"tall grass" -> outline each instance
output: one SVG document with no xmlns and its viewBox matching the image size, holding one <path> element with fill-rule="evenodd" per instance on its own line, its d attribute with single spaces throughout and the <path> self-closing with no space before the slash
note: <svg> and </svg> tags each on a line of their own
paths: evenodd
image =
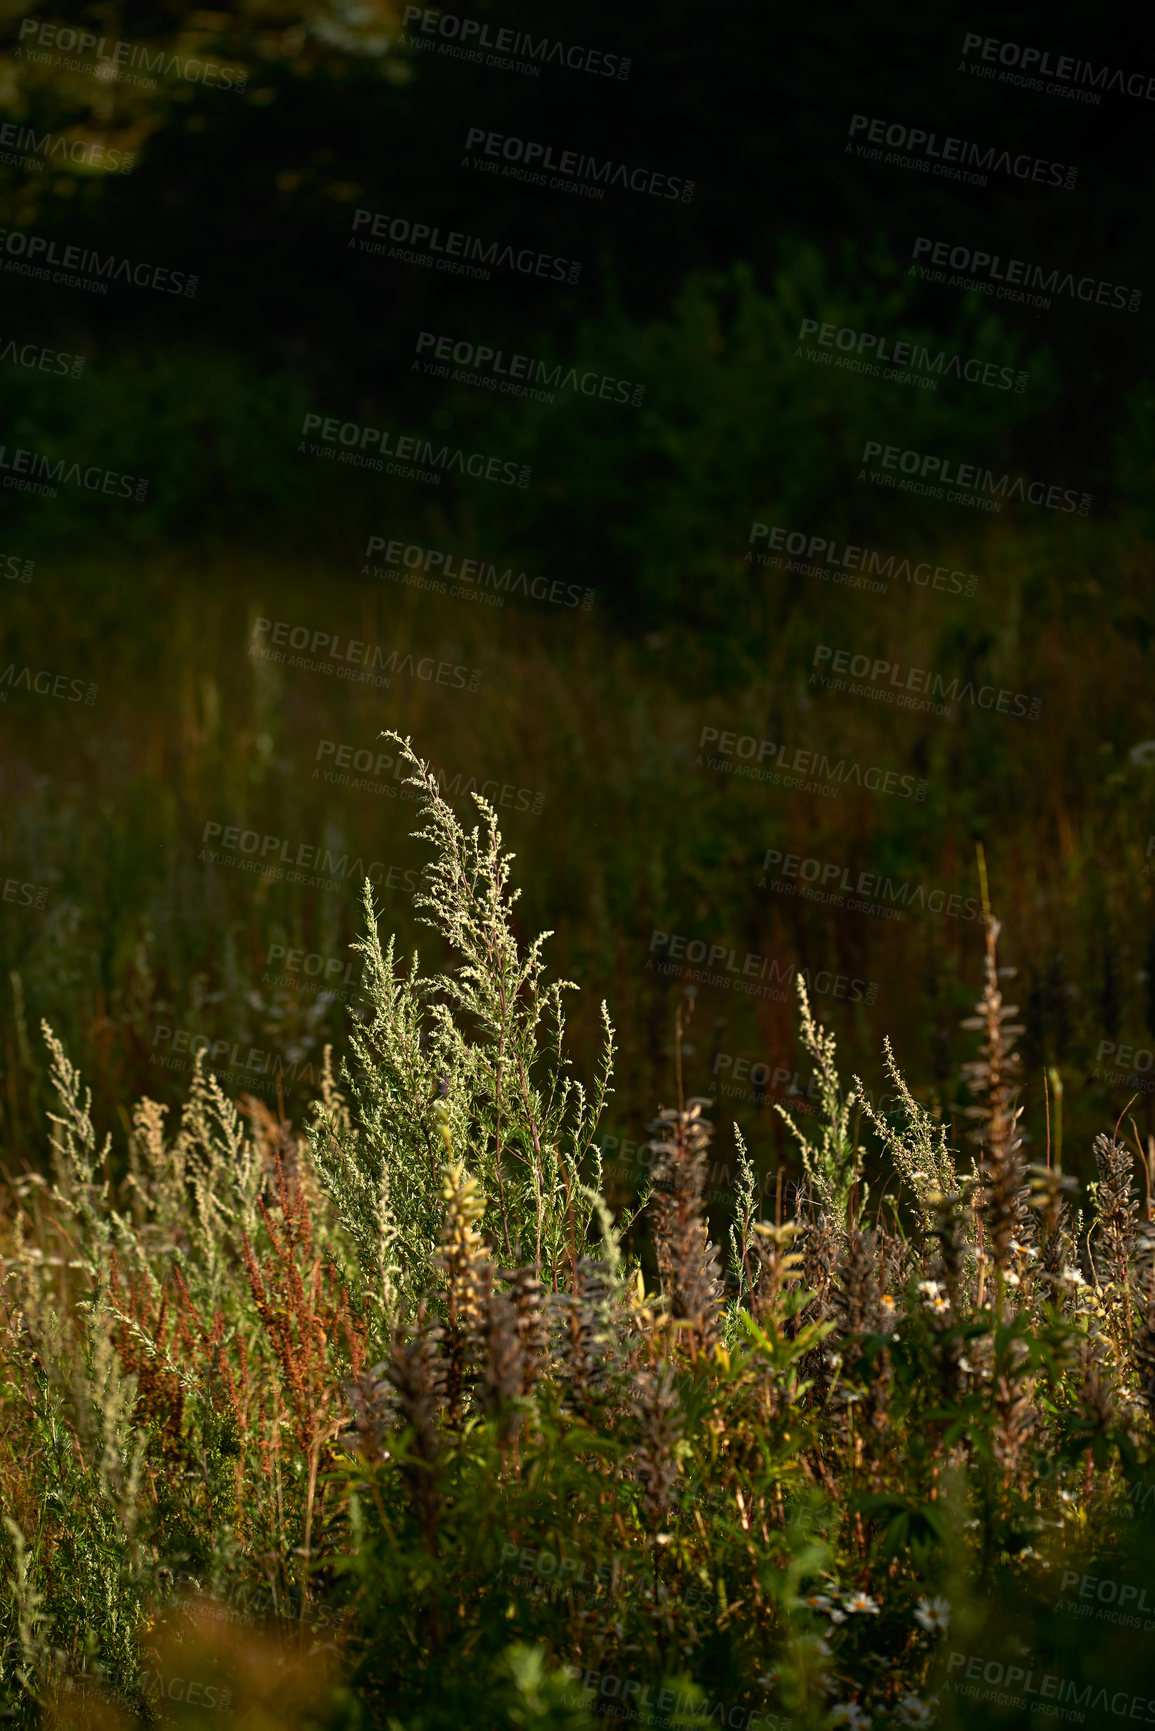
<svg viewBox="0 0 1155 1731">
<path fill-rule="evenodd" d="M 3 1684 L 11 1714 L 29 1723 L 580 1727 L 624 1706 L 650 1724 L 917 1724 L 999 1714 L 955 1687 L 992 1664 L 1004 1676 L 1025 1634 L 1055 1700 L 1092 1699 L 1142 1658 L 1071 1640 L 1085 1630 L 1054 1584 L 1129 1577 L 1151 1455 L 1155 1310 L 1150 1212 L 1120 1127 L 1095 1141 L 1096 1184 L 1081 1200 L 1051 1141 L 1032 1164 L 1022 1142 L 1014 1009 L 1003 1001 L 996 922 L 988 922 L 969 1143 L 915 1099 L 886 1048 L 896 1112 L 860 1111 L 862 1084 L 842 1084 L 836 1043 L 799 988 L 800 1040 L 821 1079 L 816 1116 L 798 1122 L 799 1163 L 764 1211 L 744 1143 L 729 1250 L 714 1241 L 703 1196 L 714 1133 L 705 1098 L 685 1095 L 682 1016 L 675 1028 L 676 1096 L 650 1124 L 652 1182 L 640 1259 L 598 1189 L 597 1131 L 612 1084 L 612 1037 L 584 1087 L 567 1052 L 562 982 L 547 983 L 542 939 L 519 941 L 509 865 L 492 809 L 467 832 L 407 743 L 398 738 L 431 857 L 416 907 L 440 946 L 432 973 L 380 942 L 371 892 L 363 940 L 368 1005 L 339 1076 L 325 1053 L 318 1098 L 298 1128 L 250 1096 L 239 1109 L 198 1061 L 177 1121 L 148 1097 L 132 1109 L 120 1162 L 64 1046 L 46 1029 L 53 1093 L 50 1172 L 10 1184 L 3 1286 Z"/>
<path fill-rule="evenodd" d="M 983 570 L 1009 571 L 1006 590 L 961 606 L 920 590 L 903 600 L 909 661 L 934 667 L 987 666 L 974 632 L 1006 633 L 1027 596 L 1038 624 L 1013 683 L 1065 694 L 1036 725 L 993 714 L 931 724 L 804 687 L 815 642 L 839 641 L 839 608 L 818 585 L 742 570 L 751 609 L 726 621 L 726 637 L 777 620 L 772 650 L 758 678 L 719 679 L 711 639 L 625 643 L 594 614 L 553 618 L 525 606 L 482 620 L 446 601 L 356 581 L 363 546 L 350 547 L 351 587 L 319 611 L 315 597 L 330 568 L 274 565 L 236 555 L 228 600 L 187 568 L 140 563 L 131 574 L 88 568 L 81 580 L 98 599 L 83 627 L 55 591 L 13 602 L 14 641 L 51 642 L 62 667 L 90 670 L 102 689 L 82 720 L 15 692 L 6 707 L 4 873 L 45 888 L 44 908 L 0 902 L 6 973 L 0 985 L 0 1141 L 12 1166 L 36 1163 L 45 1132 L 49 1079 L 34 1029 L 48 1015 L 89 1074 L 103 1115 L 144 1090 L 176 1107 L 190 1072 L 169 1067 L 173 1029 L 274 1057 L 242 1081 L 276 1107 L 278 1067 L 289 1109 L 300 1114 L 327 1040 L 343 1043 L 357 994 L 343 982 L 360 919 L 357 881 L 330 892 L 212 866 L 200 857 L 206 823 L 230 824 L 398 868 L 381 896 L 404 948 L 416 933 L 403 875 L 419 866 L 401 785 L 387 768 L 366 789 L 324 781 L 321 741 L 379 755 L 380 714 L 426 739 L 450 803 L 467 811 L 469 778 L 515 789 L 502 815 L 524 863 L 528 926 L 556 925 L 561 968 L 616 1005 L 625 1065 L 609 1132 L 641 1141 L 643 1108 L 669 1070 L 669 1029 L 682 982 L 646 971 L 654 929 L 879 982 L 877 1006 L 831 1005 L 839 1033 L 875 1094 L 886 1086 L 877 1055 L 886 1030 L 950 1117 L 968 1103 L 957 1082 L 976 924 L 924 911 L 899 924 L 758 887 L 767 848 L 902 882 L 977 899 L 974 839 L 984 841 L 994 894 L 1006 918 L 1025 1034 L 1027 1128 L 1037 1146 L 1044 1134 L 1043 1068 L 1061 1067 L 1068 1127 L 1088 1146 L 1098 1121 L 1135 1091 L 1094 1078 L 1100 1043 L 1143 1048 L 1155 1023 L 1147 851 L 1154 771 L 1130 760 L 1146 689 L 1141 642 L 1102 629 L 1102 605 L 1083 591 L 1095 567 L 1127 562 L 1112 536 L 1087 529 L 1082 544 L 1010 543 L 992 534 Z M 253 617 L 285 617 L 377 642 L 411 644 L 484 670 L 476 697 L 420 685 L 381 694 L 253 661 L 246 654 Z M 846 789 L 834 802 L 738 782 L 694 765 L 704 724 L 925 775 L 928 799 L 918 806 Z M 790 1006 L 703 987 L 687 1066 L 693 1088 L 716 1090 L 715 1050 L 793 1073 L 802 1061 Z M 324 995 L 334 977 L 287 968 L 274 947 L 336 964 L 344 999 Z M 748 1132 L 780 1137 L 771 1109 L 736 1097 L 731 1106 Z M 598 1018 L 576 1009 L 576 1049 L 592 1058 Z M 636 1166 L 609 1174 L 624 1203 L 635 1188 Z M 545 796 L 541 814 L 515 808 L 521 790 Z M 806 699 L 792 721 L 783 694 L 800 685 Z M 1152 1095 L 1135 1106 L 1147 1133 Z M 91 661 L 88 631 L 108 647 Z"/>
</svg>

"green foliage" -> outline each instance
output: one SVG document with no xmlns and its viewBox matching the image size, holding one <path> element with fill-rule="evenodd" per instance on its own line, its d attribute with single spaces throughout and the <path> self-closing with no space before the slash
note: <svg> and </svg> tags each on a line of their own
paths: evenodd
<svg viewBox="0 0 1155 1731">
<path fill-rule="evenodd" d="M 373 1016 L 350 1035 L 357 1076 L 350 1082 L 348 1119 L 322 1113 L 313 1137 L 314 1154 L 360 1257 L 364 1290 L 378 1294 L 390 1318 L 415 1302 L 440 1229 L 442 1177 L 446 1146 L 452 1146 L 477 1174 L 491 1199 L 486 1224 L 509 1264 L 532 1259 L 554 1285 L 572 1240 L 584 1243 L 594 1204 L 583 1192 L 583 1173 L 600 1186 L 599 1158 L 592 1139 L 609 1090 L 614 1038 L 603 1003 L 605 1042 L 600 1071 L 591 1096 L 568 1072 L 563 995 L 571 982 L 544 983 L 544 932 L 521 954 L 512 923 L 517 894 L 509 885 L 511 857 L 503 854 L 495 809 L 475 795 L 485 826 L 467 834 L 406 739 L 389 733 L 423 797 L 421 838 L 430 843 L 434 858 L 415 904 L 457 961 L 453 968 L 422 978 L 415 955 L 406 976 L 397 967 L 392 940 L 381 949 L 370 884 L 364 888 L 368 935 L 357 947 L 364 956 Z"/>
<path fill-rule="evenodd" d="M 592 1138 L 608 1089 L 612 1044 L 588 1094 L 567 1069 L 561 984 L 545 982 L 543 940 L 518 944 L 509 869 L 492 808 L 466 833 L 407 742 L 392 736 L 408 762 L 430 858 L 419 905 L 447 959 L 438 971 L 399 970 L 367 897 L 368 1002 L 339 1080 L 325 1057 L 320 1097 L 303 1136 L 250 1097 L 239 1112 L 199 1061 L 175 1134 L 155 1101 L 137 1104 L 120 1183 L 74 1065 L 48 1030 L 55 1090 L 51 1178 L 14 1184 L 4 1283 L 0 1681 L 12 1712 L 26 1724 L 55 1723 L 82 1689 L 119 1725 L 158 1723 L 161 1702 L 224 1701 L 237 1723 L 437 1731 L 459 1725 L 581 1731 L 616 1701 L 671 1727 L 712 1719 L 754 1725 L 924 1724 L 936 1689 L 943 1718 L 964 1724 L 974 1702 L 954 1688 L 958 1668 L 1035 1620 L 1061 1655 L 1063 1607 L 1042 1603 L 1049 1584 L 1135 1563 L 1124 1528 L 1152 1463 L 1155 1267 L 1126 1149 L 1102 1136 L 1089 1233 L 1071 1216 L 1066 1175 L 1047 1166 L 1007 1193 L 1016 1152 L 1010 1036 L 990 926 L 975 1087 L 975 1181 L 957 1182 L 958 1155 L 887 1056 L 903 1120 L 869 1112 L 882 1160 L 910 1191 L 887 1225 L 869 1215 L 855 1094 L 841 1092 L 835 1043 L 801 994 L 802 1037 L 821 1076 L 817 1132 L 805 1138 L 789 1219 L 759 1220 L 753 1163 L 739 1137 L 741 1183 L 726 1283 L 703 1204 L 711 1129 L 702 1099 L 679 1099 L 653 1121 L 654 1190 L 646 1211 L 660 1281 L 651 1289 L 600 1194 Z"/>
</svg>

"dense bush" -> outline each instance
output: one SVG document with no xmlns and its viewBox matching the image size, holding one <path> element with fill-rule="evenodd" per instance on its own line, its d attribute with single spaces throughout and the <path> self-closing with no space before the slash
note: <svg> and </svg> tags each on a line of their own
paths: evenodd
<svg viewBox="0 0 1155 1731">
<path fill-rule="evenodd" d="M 611 1081 L 612 1031 L 593 1087 L 575 1081 L 565 1054 L 564 983 L 546 984 L 542 937 L 522 949 L 495 813 L 467 835 L 405 742 L 433 856 L 419 903 L 455 965 L 430 976 L 380 946 L 370 892 L 363 943 L 372 1006 L 300 1133 L 251 1098 L 238 1110 L 199 1061 L 175 1132 L 154 1101 L 134 1107 L 125 1160 L 99 1138 L 79 1076 L 48 1029 L 57 1094 L 51 1175 L 13 1178 L 3 1286 L 3 1688 L 10 1716 L 29 1724 L 447 1727 L 583 1727 L 606 1714 L 654 1726 L 1019 1723 L 1037 1709 L 1109 1724 L 1129 1667 L 1142 1679 L 1125 1632 L 1141 1625 L 1142 1524 L 1155 1378 L 1155 1239 L 1120 1129 L 1098 1138 L 1090 1209 L 1079 1208 L 1056 1156 L 1028 1168 L 1020 1138 L 1014 1011 L 1001 999 L 996 921 L 988 920 L 969 1156 L 913 1097 L 886 1048 L 900 1114 L 885 1119 L 840 1084 L 834 1045 L 800 992 L 802 1038 L 819 1074 L 821 1107 L 792 1179 L 779 1173 L 774 1221 L 756 1219 L 754 1165 L 738 1140 L 743 1187 L 724 1260 L 703 1207 L 710 1102 L 682 1097 L 679 1023 L 676 1103 L 655 1118 L 647 1252 L 639 1265 L 601 1198 L 595 1133 Z M 1085 1621 L 1119 1601 L 1106 1631 Z"/>
</svg>

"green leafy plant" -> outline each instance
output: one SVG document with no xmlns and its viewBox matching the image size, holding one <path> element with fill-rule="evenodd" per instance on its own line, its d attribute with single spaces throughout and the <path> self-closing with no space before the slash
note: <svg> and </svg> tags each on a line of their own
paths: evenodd
<svg viewBox="0 0 1155 1731">
<path fill-rule="evenodd" d="M 652 1120 L 653 1189 L 644 1206 L 658 1279 L 652 1284 L 601 1196 L 594 1134 L 609 1086 L 612 1034 L 592 1090 L 568 1073 L 560 983 L 546 983 L 542 939 L 519 946 L 509 865 L 491 808 L 467 834 L 407 742 L 393 738 L 409 764 L 432 857 L 419 902 L 446 958 L 438 972 L 399 968 L 366 898 L 369 1008 L 338 1076 L 326 1052 L 319 1097 L 302 1133 L 251 1097 L 235 1105 L 198 1059 L 177 1127 L 148 1099 L 135 1107 L 120 1177 L 74 1066 L 47 1029 L 56 1092 L 50 1175 L 12 1181 L 3 1273 L 1 1684 L 10 1712 L 27 1724 L 66 1723 L 82 1697 L 117 1724 L 157 1724 L 208 1700 L 239 1722 L 435 1731 L 457 1725 L 580 1729 L 619 1702 L 655 1724 L 910 1725 L 969 1714 L 946 1635 L 989 1652 L 1020 1626 L 1063 1651 L 1062 1613 L 1043 1603 L 1048 1581 L 1134 1554 L 1126 1537 L 1151 1460 L 1152 1235 L 1123 1143 L 1103 1135 L 1087 1228 L 1056 1158 L 1027 1169 L 1017 1143 L 1012 1008 L 1001 1003 L 995 923 L 988 924 L 980 1051 L 970 1067 L 977 1152 L 971 1171 L 885 1051 L 900 1111 L 890 1119 L 842 1092 L 835 1042 L 799 991 L 802 1040 L 818 1065 L 820 1110 L 786 1217 L 758 1218 L 755 1165 L 743 1142 L 726 1272 L 706 1204 L 711 1102 L 683 1095 L 679 1019 L 675 1099 Z M 872 1216 L 868 1168 L 887 1174 Z"/>
</svg>

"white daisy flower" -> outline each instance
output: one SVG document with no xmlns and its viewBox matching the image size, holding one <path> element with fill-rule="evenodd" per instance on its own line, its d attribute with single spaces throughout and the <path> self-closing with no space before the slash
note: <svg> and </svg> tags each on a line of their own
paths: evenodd
<svg viewBox="0 0 1155 1731">
<path fill-rule="evenodd" d="M 914 1615 L 916 1620 L 924 1630 L 930 1633 L 947 1633 L 949 1629 L 950 1613 L 950 1606 L 948 1601 L 942 1597 L 928 1598 L 924 1596 L 919 1599 Z"/>
<path fill-rule="evenodd" d="M 923 1702 L 919 1697 L 909 1694 L 903 1698 L 896 1709 L 895 1716 L 899 1724 L 911 1727 L 926 1727 L 932 1725 L 935 1719 L 934 1703 Z"/>
<path fill-rule="evenodd" d="M 847 1612 L 877 1614 L 881 1606 L 870 1596 L 860 1591 L 843 1598 L 843 1606 Z"/>
</svg>

